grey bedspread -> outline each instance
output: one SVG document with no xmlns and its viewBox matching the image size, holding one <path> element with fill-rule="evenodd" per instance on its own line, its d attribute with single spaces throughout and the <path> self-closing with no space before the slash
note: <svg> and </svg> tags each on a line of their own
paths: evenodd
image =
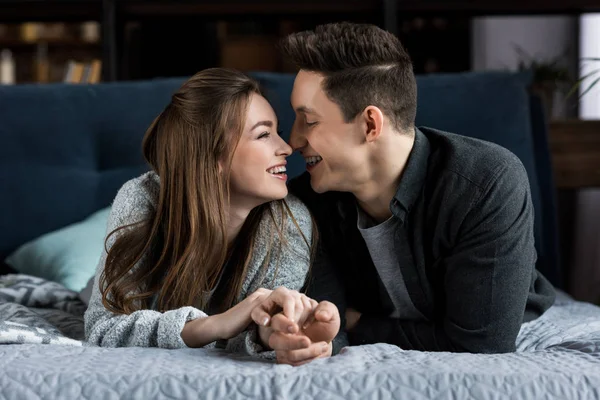
<svg viewBox="0 0 600 400">
<path fill-rule="evenodd" d="M 561 297 L 542 318 L 524 325 L 517 341 L 518 353 L 496 355 L 481 355 L 404 351 L 394 346 L 383 344 L 346 348 L 340 355 L 296 368 L 229 354 L 221 350 L 186 349 L 172 350 L 137 348 L 114 349 L 91 347 L 80 342 L 82 305 L 75 294 L 57 286 L 48 291 L 50 283 L 30 277 L 14 276 L 8 278 L 0 277 L 0 344 L 0 371 L 0 399 L 130 399 L 180 398 L 233 399 L 251 398 L 264 399 L 502 399 L 506 398 L 537 399 L 600 399 L 600 308 Z M 17 340 L 19 328 L 24 334 Z"/>
</svg>

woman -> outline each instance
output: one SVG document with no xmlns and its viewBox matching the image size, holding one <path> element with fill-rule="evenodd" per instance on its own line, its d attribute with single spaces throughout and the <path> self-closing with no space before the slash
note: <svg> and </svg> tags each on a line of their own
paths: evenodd
<svg viewBox="0 0 600 400">
<path fill-rule="evenodd" d="M 184 84 L 148 129 L 143 141 L 143 154 L 153 170 L 126 183 L 116 195 L 109 218 L 106 250 L 100 260 L 85 321 L 86 338 L 90 343 L 102 346 L 152 346 L 168 348 L 214 346 L 215 342 L 226 340 L 228 349 L 256 353 L 260 340 L 255 330 L 245 331 L 251 321 L 251 311 L 271 294 L 270 289 L 282 286 L 295 291 L 302 289 L 310 265 L 312 242 L 316 240 L 309 212 L 297 198 L 287 195 L 285 160 L 292 148 L 277 134 L 277 120 L 272 108 L 260 93 L 257 83 L 242 73 L 216 68 L 201 71 Z M 295 292 L 295 320 L 299 325 L 316 306 L 316 302 Z M 261 327 L 261 338 L 266 342 L 267 328 Z"/>
</svg>

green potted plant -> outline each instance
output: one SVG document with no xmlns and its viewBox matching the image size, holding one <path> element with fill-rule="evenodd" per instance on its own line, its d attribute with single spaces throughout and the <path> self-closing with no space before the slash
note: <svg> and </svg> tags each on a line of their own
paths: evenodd
<svg viewBox="0 0 600 400">
<path fill-rule="evenodd" d="M 600 77 L 599 75 L 600 71 L 600 67 L 596 67 L 598 68 L 593 69 L 577 80 L 566 96 L 569 97 L 576 93 L 582 86 L 585 80 L 586 81 L 592 80 L 588 85 L 583 87 L 579 98 L 583 97 L 586 94 L 596 85 L 600 82 Z M 599 62 L 600 58 L 583 58 L 582 61 Z"/>
<path fill-rule="evenodd" d="M 531 71 L 533 74 L 532 82 L 530 90 L 541 98 L 548 119 L 552 118 L 554 111 L 554 102 L 555 96 L 558 90 L 565 90 L 573 81 L 570 75 L 568 68 L 560 64 L 568 53 L 566 51 L 557 57 L 549 59 L 537 59 L 529 54 L 522 48 L 517 45 L 513 45 L 520 58 L 518 66 L 519 71 Z"/>
</svg>

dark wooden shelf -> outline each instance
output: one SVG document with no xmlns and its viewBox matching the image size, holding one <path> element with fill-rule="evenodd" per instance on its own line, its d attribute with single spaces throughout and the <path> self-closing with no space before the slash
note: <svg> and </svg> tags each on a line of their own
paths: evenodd
<svg viewBox="0 0 600 400">
<path fill-rule="evenodd" d="M 116 0 L 116 7 L 121 11 L 132 16 L 154 16 L 169 15 L 173 16 L 196 15 L 268 15 L 285 14 L 290 15 L 299 14 L 383 12 L 384 4 L 392 4 L 394 0 L 324 0 L 320 1 L 310 0 L 305 1 L 271 0 L 223 0 L 217 1 L 195 0 Z M 394 7 L 399 12 L 422 13 L 435 13 L 458 12 L 468 15 L 526 14 L 547 14 L 566 13 L 573 14 L 600 11 L 600 0 L 486 0 L 396 0 Z M 0 18 L 2 22 L 21 21 L 47 21 L 60 20 L 65 21 L 102 20 L 103 0 L 0 0 Z"/>
<path fill-rule="evenodd" d="M 256 15 L 285 14 L 289 15 L 300 14 L 335 13 L 382 12 L 385 1 L 379 0 L 353 0 L 293 1 L 259 0 L 255 1 L 233 0 L 209 1 L 195 0 L 120 0 L 117 5 L 127 14 L 134 16 L 169 15 L 175 16 L 190 15 L 238 15 L 249 14 Z M 576 14 L 584 12 L 600 11 L 600 0 L 496 0 L 492 1 L 476 0 L 396 0 L 394 7 L 398 12 L 423 13 L 436 13 L 459 12 L 470 16 L 481 15 L 516 14 L 554 14 L 561 13 Z"/>
<path fill-rule="evenodd" d="M 56 40 L 52 39 L 46 40 L 39 39 L 34 42 L 27 42 L 20 40 L 14 40 L 0 39 L 0 48 L 19 49 L 25 49 L 29 48 L 33 49 L 39 45 L 46 45 L 52 48 L 82 49 L 92 49 L 97 50 L 101 48 L 102 44 L 98 42 L 86 42 L 82 40 L 72 39 L 64 39 Z"/>
<path fill-rule="evenodd" d="M 585 12 L 594 12 L 600 10 L 600 0 L 496 0 L 492 1 L 480 0 L 457 0 L 453 1 L 435 0 L 397 0 L 397 10 L 403 12 L 433 12 L 437 13 L 454 12 L 460 12 L 471 16 L 482 15 L 489 15 L 546 14 L 577 14 Z"/>
<path fill-rule="evenodd" d="M 319 19 L 378 20 L 382 27 L 394 33 L 398 33 L 399 16 L 456 14 L 466 18 L 485 15 L 572 14 L 600 11 L 600 0 L 411 0 L 210 0 L 4 0 L 0 0 L 0 23 L 35 21 L 43 22 L 50 21 L 78 22 L 87 21 L 102 21 L 103 72 L 105 80 L 118 80 L 123 57 L 124 28 L 127 22 L 134 20 L 165 18 L 205 17 L 213 20 L 220 17 L 231 20 L 245 18 L 301 17 L 308 18 L 314 17 Z"/>
<path fill-rule="evenodd" d="M 0 2 L 0 22 L 4 23 L 15 22 L 36 21 L 40 22 L 51 21 L 62 21 L 66 22 L 77 21 L 100 21 L 102 17 L 102 0 L 5 0 Z"/>
<path fill-rule="evenodd" d="M 556 186 L 560 189 L 573 189 L 595 187 L 600 187 L 600 121 L 567 120 L 565 121 L 551 121 L 549 129 L 549 143 L 552 157 Z"/>
<path fill-rule="evenodd" d="M 280 15 L 338 13 L 351 13 L 376 12 L 381 9 L 383 3 L 379 0 L 330 0 L 316 1 L 312 0 L 302 1 L 284 1 L 264 0 L 260 1 L 238 0 L 204 1 L 175 0 L 171 1 L 151 0 L 127 0 L 118 2 L 117 6 L 128 16 L 158 16 L 173 15 L 178 16 L 193 15 Z"/>
</svg>

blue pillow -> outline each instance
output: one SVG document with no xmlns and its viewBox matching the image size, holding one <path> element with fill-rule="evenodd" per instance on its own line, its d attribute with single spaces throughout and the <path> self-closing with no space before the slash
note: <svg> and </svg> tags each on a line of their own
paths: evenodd
<svg viewBox="0 0 600 400">
<path fill-rule="evenodd" d="M 70 290 L 79 291 L 85 287 L 89 279 L 94 276 L 104 244 L 110 207 L 95 212 L 84 220 L 44 235 L 22 245 L 5 260 L 7 264 L 20 273 L 40 277 L 60 283 Z"/>
</svg>

